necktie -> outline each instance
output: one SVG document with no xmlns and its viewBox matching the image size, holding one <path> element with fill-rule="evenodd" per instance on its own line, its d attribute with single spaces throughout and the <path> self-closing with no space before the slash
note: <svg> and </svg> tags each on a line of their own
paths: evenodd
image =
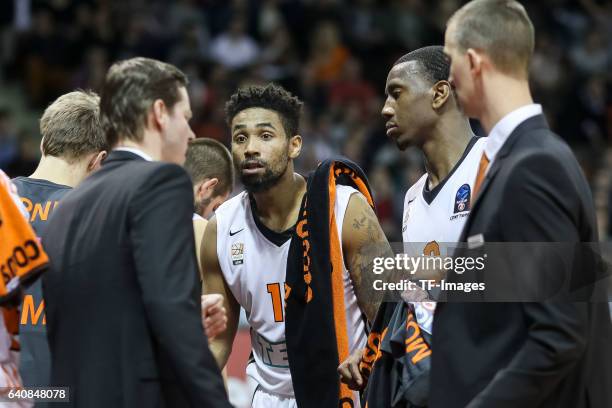
<svg viewBox="0 0 612 408">
<path fill-rule="evenodd" d="M 487 168 L 490 162 L 484 151 L 483 151 L 479 165 L 478 171 L 475 182 L 473 190 L 473 198 L 475 199 L 479 192 L 481 185 L 484 180 Z"/>
</svg>

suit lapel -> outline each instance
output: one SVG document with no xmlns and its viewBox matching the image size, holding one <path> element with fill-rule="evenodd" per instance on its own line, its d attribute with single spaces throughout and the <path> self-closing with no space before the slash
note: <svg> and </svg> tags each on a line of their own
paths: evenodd
<svg viewBox="0 0 612 408">
<path fill-rule="evenodd" d="M 480 188 L 478 195 L 473 203 L 471 211 L 462 233 L 461 241 L 465 241 L 472 221 L 475 217 L 480 206 L 482 199 L 486 194 L 488 188 L 503 165 L 504 162 L 511 152 L 514 145 L 524 134 L 537 129 L 548 129 L 548 125 L 543 115 L 537 115 L 526 120 L 519 125 L 515 129 L 510 135 L 497 154 Z"/>
</svg>

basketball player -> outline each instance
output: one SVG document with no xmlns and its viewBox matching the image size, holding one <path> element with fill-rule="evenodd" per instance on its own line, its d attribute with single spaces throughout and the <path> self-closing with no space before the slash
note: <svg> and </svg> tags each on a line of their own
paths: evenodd
<svg viewBox="0 0 612 408">
<path fill-rule="evenodd" d="M 288 253 L 298 215 L 307 187 L 305 178 L 294 172 L 294 159 L 300 154 L 302 139 L 298 132 L 301 102 L 282 88 L 275 85 L 245 87 L 233 95 L 226 106 L 227 119 L 232 132 L 232 151 L 235 167 L 246 190 L 220 206 L 206 229 L 203 248 L 204 282 L 207 291 L 224 293 L 228 315 L 228 330 L 211 343 L 211 348 L 221 368 L 227 363 L 235 334 L 240 306 L 245 308 L 250 327 L 253 359 L 247 366 L 247 373 L 257 384 L 252 403 L 252 407 L 297 407 L 296 400 L 288 361 L 284 314 L 284 283 L 286 275 Z M 374 213 L 364 196 L 351 187 L 338 185 L 336 189 L 335 211 L 338 233 L 341 239 L 344 269 L 343 273 L 345 310 L 350 352 L 361 349 L 365 340 L 365 323 L 362 314 L 373 319 L 377 305 L 366 300 L 361 273 L 366 271 L 360 250 L 368 243 L 388 244 Z M 317 333 L 312 333 L 313 341 L 317 341 Z M 358 407 L 358 396 L 354 400 Z"/>
<path fill-rule="evenodd" d="M 107 154 L 108 148 L 99 122 L 99 98 L 94 92 L 76 91 L 61 96 L 46 109 L 40 121 L 41 145 L 42 158 L 33 174 L 28 177 L 18 177 L 13 180 L 18 189 L 21 199 L 29 213 L 30 221 L 38 236 L 42 234 L 47 222 L 59 200 L 90 173 L 98 168 Z M 20 331 L 21 354 L 20 369 L 25 387 L 48 386 L 51 360 L 46 335 L 44 309 L 41 281 L 38 280 L 26 290 L 21 310 Z"/>
<path fill-rule="evenodd" d="M 194 202 L 195 212 L 193 218 L 198 264 L 200 265 L 201 244 L 207 220 L 220 205 L 227 200 L 232 190 L 234 182 L 234 172 L 231 154 L 223 144 L 213 139 L 207 138 L 199 138 L 190 141 L 187 151 L 184 167 L 191 178 L 194 189 Z"/>
<path fill-rule="evenodd" d="M 196 253 L 200 274 L 202 274 L 201 247 L 208 219 L 221 204 L 226 201 L 232 190 L 234 182 L 234 172 L 231 154 L 223 144 L 213 139 L 207 138 L 199 138 L 190 141 L 187 151 L 184 166 L 192 181 L 194 189 L 194 210 L 193 221 Z M 219 333 L 225 330 L 227 322 L 226 311 L 223 306 L 223 297 L 219 294 L 211 294 L 202 296 L 202 309 L 207 311 L 208 315 L 204 317 L 204 322 L 207 332 L 211 334 Z M 225 370 L 221 373 L 225 376 Z"/>
<path fill-rule="evenodd" d="M 428 46 L 408 53 L 395 62 L 388 75 L 385 92 L 387 96 L 382 114 L 386 121 L 387 136 L 393 140 L 402 151 L 411 146 L 416 146 L 424 155 L 426 172 L 407 192 L 405 197 L 402 227 L 404 246 L 410 253 L 436 256 L 452 255 L 452 248 L 445 248 L 445 243 L 457 242 L 471 208 L 473 187 L 485 139 L 474 137 L 467 119 L 461 111 L 448 80 L 450 64 L 444 54 L 442 46 Z M 390 373 L 396 368 L 388 344 L 383 335 L 381 357 L 376 357 L 378 350 L 367 350 L 363 356 L 365 368 L 371 370 L 366 399 L 370 408 L 391 406 L 390 400 L 398 400 L 391 390 L 406 390 L 401 400 L 409 395 L 412 401 L 421 397 L 419 405 L 427 405 L 427 384 L 420 383 L 414 378 L 407 378 L 412 384 L 393 384 Z M 404 301 L 395 305 L 386 303 L 382 305 L 377 316 L 377 323 L 386 314 L 388 319 L 392 314 L 403 318 L 394 320 L 405 327 L 408 308 L 413 312 L 421 329 L 431 335 L 435 302 L 414 302 L 409 305 Z M 357 353 L 338 368 L 342 377 L 353 389 L 360 389 L 365 381 L 357 368 L 362 357 Z M 375 324 L 371 336 L 380 336 L 387 327 L 388 337 L 400 327 L 388 327 L 388 320 L 379 327 Z M 393 314 L 385 309 L 395 307 Z M 426 383 L 427 372 L 421 377 Z"/>
<path fill-rule="evenodd" d="M 2 302 L 0 309 L 0 396 L 5 401 L 10 401 L 9 396 L 12 392 L 22 389 L 23 385 L 18 366 L 19 354 L 13 347 L 14 340 L 9 330 L 5 316 L 13 316 L 16 312 L 16 301 L 18 304 L 21 294 L 21 288 L 19 284 L 15 285 L 15 277 L 23 278 L 27 275 L 36 274 L 47 268 L 48 259 L 28 222 L 28 214 L 19 197 L 15 186 L 1 169 L 0 171 L 0 243 L 0 268 L 3 272 L 3 278 L 0 282 Z M 9 408 L 30 408 L 34 405 L 29 401 L 22 400 L 13 402 L 3 402 L 1 406 Z M 20 252 L 25 260 L 16 261 Z"/>
</svg>

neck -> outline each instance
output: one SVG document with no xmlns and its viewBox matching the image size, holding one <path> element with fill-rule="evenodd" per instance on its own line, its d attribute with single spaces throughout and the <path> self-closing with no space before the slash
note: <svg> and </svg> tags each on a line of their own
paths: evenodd
<svg viewBox="0 0 612 408">
<path fill-rule="evenodd" d="M 258 216 L 261 222 L 273 231 L 281 232 L 290 228 L 296 223 L 299 212 L 300 206 L 303 196 L 306 191 L 306 182 L 302 176 L 294 172 L 291 166 L 285 173 L 276 185 L 264 192 L 252 193 L 257 205 Z"/>
<path fill-rule="evenodd" d="M 148 129 L 144 129 L 144 134 L 142 140 L 137 142 L 129 139 L 120 139 L 115 147 L 127 147 L 137 149 L 149 155 L 152 159 L 156 161 L 160 161 L 162 157 L 162 149 L 161 140 L 159 136 L 152 134 Z"/>
<path fill-rule="evenodd" d="M 429 185 L 429 189 L 435 188 L 441 181 L 445 179 L 462 156 L 472 136 L 472 132 L 468 121 L 459 111 L 448 113 L 444 119 L 439 120 L 437 125 L 432 131 L 430 137 L 422 147 L 425 158 L 425 163 L 428 174 Z"/>
<path fill-rule="evenodd" d="M 522 79 L 505 76 L 506 75 L 497 74 L 489 80 L 486 88 L 491 92 L 486 92 L 483 104 L 483 109 L 482 113 L 479 117 L 480 122 L 487 135 L 488 135 L 496 124 L 506 115 L 523 106 L 534 103 L 533 102 L 527 79 Z"/>
<path fill-rule="evenodd" d="M 74 164 L 70 164 L 64 159 L 52 156 L 43 156 L 40 161 L 35 171 L 29 176 L 33 178 L 45 180 L 58 184 L 74 187 L 84 179 L 87 174 L 85 165 L 76 161 Z"/>
</svg>

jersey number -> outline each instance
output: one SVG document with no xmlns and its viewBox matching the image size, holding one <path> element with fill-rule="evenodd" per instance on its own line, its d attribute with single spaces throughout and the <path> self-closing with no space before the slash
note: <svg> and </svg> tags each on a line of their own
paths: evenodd
<svg viewBox="0 0 612 408">
<path fill-rule="evenodd" d="M 435 241 L 430 241 L 425 245 L 423 253 L 426 256 L 439 256 L 440 254 L 440 249 L 439 244 Z"/>
<path fill-rule="evenodd" d="M 272 303 L 274 318 L 275 322 L 281 322 L 284 320 L 283 311 L 282 300 L 282 296 L 280 287 L 280 283 L 268 283 L 267 286 L 267 292 L 270 294 Z"/>
</svg>

